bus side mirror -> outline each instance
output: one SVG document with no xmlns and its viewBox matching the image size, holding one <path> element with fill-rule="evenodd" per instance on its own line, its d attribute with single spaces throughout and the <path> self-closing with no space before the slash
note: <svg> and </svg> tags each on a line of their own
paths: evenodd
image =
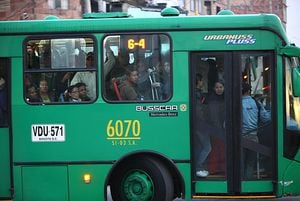
<svg viewBox="0 0 300 201">
<path fill-rule="evenodd" d="M 293 93 L 295 97 L 300 97 L 300 68 L 299 66 L 292 69 L 292 81 Z"/>
<path fill-rule="evenodd" d="M 286 46 L 280 49 L 280 53 L 281 55 L 285 55 L 291 57 L 300 57 L 300 48 L 295 46 L 287 45 L 289 46 Z"/>
</svg>

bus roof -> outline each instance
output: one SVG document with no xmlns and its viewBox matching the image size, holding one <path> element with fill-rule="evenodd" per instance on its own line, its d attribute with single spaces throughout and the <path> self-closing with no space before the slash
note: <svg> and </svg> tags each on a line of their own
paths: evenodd
<svg viewBox="0 0 300 201">
<path fill-rule="evenodd" d="M 70 32 L 75 33 L 80 30 L 80 33 L 103 32 L 113 32 L 140 31 L 140 32 L 152 30 L 153 31 L 169 31 L 192 30 L 229 30 L 227 29 L 236 30 L 256 29 L 269 30 L 274 32 L 288 44 L 289 43 L 284 29 L 280 20 L 276 15 L 270 14 L 255 14 L 251 15 L 221 15 L 199 16 L 158 17 L 154 18 L 112 18 L 90 19 L 56 19 L 48 20 L 16 21 L 4 21 L 0 22 L 0 35 L 19 35 L 49 33 L 63 33 Z"/>
</svg>

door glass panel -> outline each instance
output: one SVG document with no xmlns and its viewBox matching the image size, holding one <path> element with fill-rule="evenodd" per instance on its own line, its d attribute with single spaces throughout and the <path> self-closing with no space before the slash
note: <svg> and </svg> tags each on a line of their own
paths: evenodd
<svg viewBox="0 0 300 201">
<path fill-rule="evenodd" d="M 224 67 L 224 57 L 211 55 L 207 56 L 202 56 L 197 58 L 195 75 L 193 75 L 195 82 L 194 92 L 195 108 L 194 145 L 194 149 L 196 177 L 198 179 L 224 179 L 226 174 L 226 159 L 225 155 L 226 151 L 225 132 L 225 101 L 224 94 L 225 90 Z"/>
<path fill-rule="evenodd" d="M 272 63 L 271 56 L 267 54 L 248 55 L 244 54 L 241 58 L 242 86 L 241 109 L 241 153 L 242 157 L 241 164 L 241 173 L 242 179 L 247 180 L 268 179 L 272 177 L 272 163 L 273 159 L 272 156 L 273 136 L 271 116 L 271 96 L 272 92 L 271 81 L 271 75 Z"/>
</svg>

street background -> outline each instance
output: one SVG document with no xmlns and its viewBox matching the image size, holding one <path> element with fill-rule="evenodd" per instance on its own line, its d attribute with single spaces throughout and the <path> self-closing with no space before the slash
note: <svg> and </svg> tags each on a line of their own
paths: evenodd
<svg viewBox="0 0 300 201">
<path fill-rule="evenodd" d="M 299 22 L 300 14 L 299 10 L 300 6 L 300 1 L 298 0 L 287 0 L 287 33 L 289 38 L 291 42 L 297 44 L 295 45 L 300 46 L 300 24 Z"/>
</svg>

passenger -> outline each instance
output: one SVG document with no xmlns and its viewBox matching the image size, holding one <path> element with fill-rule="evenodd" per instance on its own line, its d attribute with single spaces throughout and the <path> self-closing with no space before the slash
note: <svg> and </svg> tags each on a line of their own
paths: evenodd
<svg viewBox="0 0 300 201">
<path fill-rule="evenodd" d="M 38 47 L 38 45 L 33 42 L 33 43 L 28 44 L 29 49 L 28 47 L 27 51 L 28 57 L 27 56 L 28 60 L 28 69 L 39 69 L 40 67 L 40 57 Z"/>
<path fill-rule="evenodd" d="M 26 73 L 24 77 L 24 86 L 26 89 L 32 85 L 34 84 L 33 81 L 32 75 L 27 73 Z"/>
<path fill-rule="evenodd" d="M 41 79 L 43 80 L 40 80 L 39 85 L 39 97 L 41 101 L 45 103 L 49 103 L 55 101 L 55 97 L 51 94 L 50 94 L 47 81 L 45 79 Z"/>
<path fill-rule="evenodd" d="M 69 86 L 69 87 L 67 91 L 67 101 L 72 102 L 81 102 L 81 100 L 79 96 L 79 92 L 78 87 L 75 86 L 77 85 L 73 85 Z"/>
<path fill-rule="evenodd" d="M 104 75 L 105 80 L 108 74 L 112 69 L 115 65 L 116 63 L 116 59 L 109 45 L 109 42 L 107 42 L 105 46 L 106 60 L 105 58 L 104 67 L 104 71 L 103 69 Z"/>
<path fill-rule="evenodd" d="M 149 73 L 148 68 L 144 60 L 141 60 L 137 62 L 138 78 L 137 84 L 138 90 L 140 94 L 140 95 L 144 97 L 144 100 L 153 100 L 151 92 L 151 83 L 149 77 Z"/>
<path fill-rule="evenodd" d="M 126 52 L 119 52 L 119 54 L 117 58 L 116 57 L 114 62 L 113 60 L 115 58 L 111 56 L 112 51 L 110 54 L 108 50 L 107 60 L 104 67 L 105 80 L 106 84 L 106 98 L 110 100 L 117 100 L 119 99 L 116 94 L 113 84 L 115 81 L 118 85 L 119 84 L 124 80 L 126 79 L 126 68 L 128 68 L 129 62 L 129 54 Z M 110 65 L 114 63 L 113 67 Z"/>
<path fill-rule="evenodd" d="M 125 75 L 127 70 L 126 70 L 129 64 L 129 56 L 128 52 L 121 52 L 120 50 L 118 57 L 116 58 L 115 65 L 111 70 L 109 73 L 110 74 L 109 79 L 110 79 L 118 77 Z"/>
<path fill-rule="evenodd" d="M 209 171 L 207 169 L 207 158 L 209 154 L 211 151 L 211 144 L 210 133 L 211 129 L 209 127 L 207 123 L 208 115 L 208 110 L 207 112 L 208 107 L 206 103 L 206 98 L 207 94 L 203 92 L 203 84 L 202 75 L 197 73 L 196 78 L 196 93 L 195 91 L 196 97 L 196 124 L 195 122 L 196 128 L 195 127 L 196 135 L 195 149 L 196 163 L 196 175 L 199 177 L 206 177 L 209 175 Z"/>
<path fill-rule="evenodd" d="M 204 85 L 203 78 L 201 74 L 197 73 L 196 76 L 196 97 L 197 101 L 201 101 L 199 102 L 204 103 L 206 101 L 207 93 L 204 93 Z"/>
<path fill-rule="evenodd" d="M 225 108 L 224 93 L 225 89 L 223 81 L 220 80 L 215 82 L 214 89 L 213 93 L 209 95 L 207 99 L 208 107 L 209 119 L 209 123 L 211 126 L 210 132 L 212 148 L 209 158 L 209 170 L 211 174 L 220 174 L 218 173 L 225 174 L 225 142 L 224 144 L 225 138 Z"/>
<path fill-rule="evenodd" d="M 83 101 L 90 101 L 92 100 L 88 97 L 87 93 L 86 84 L 82 82 L 79 82 L 81 83 L 77 83 L 75 86 L 78 88 L 79 94 L 79 98 Z"/>
<path fill-rule="evenodd" d="M 55 86 L 56 92 L 58 95 L 62 95 L 70 85 L 71 81 L 72 80 L 74 76 L 74 72 L 58 72 L 57 71 L 55 80 L 58 80 L 55 82 Z"/>
<path fill-rule="evenodd" d="M 141 100 L 141 96 L 139 94 L 137 89 L 138 75 L 138 70 L 135 68 L 131 66 L 132 67 L 128 67 L 126 74 L 127 79 L 121 83 L 119 87 L 120 89 L 120 94 L 122 98 L 122 100 Z"/>
<path fill-rule="evenodd" d="M 247 83 L 243 83 L 242 86 L 242 127 L 241 129 L 243 138 L 259 143 L 258 135 L 258 127 L 259 123 L 266 123 L 271 120 L 271 116 L 269 112 L 265 110 L 264 106 L 260 103 L 256 102 L 256 100 L 251 97 L 251 85 Z M 244 149 L 244 174 L 245 178 L 252 178 L 254 174 L 255 167 L 257 162 L 257 154 L 254 150 Z"/>
<path fill-rule="evenodd" d="M 27 91 L 26 100 L 29 102 L 41 102 L 41 100 L 38 95 L 37 90 L 37 88 L 33 85 L 31 85 L 27 87 Z"/>
<path fill-rule="evenodd" d="M 158 64 L 156 68 L 159 76 L 158 77 L 157 75 L 158 79 L 156 78 L 155 82 L 151 84 L 152 88 L 156 89 L 158 92 L 159 93 L 158 98 L 161 99 L 165 100 L 169 98 L 170 96 L 171 91 L 170 81 L 171 83 L 170 64 L 169 62 L 163 62 L 163 64 Z M 156 76 L 155 73 L 153 76 L 157 77 Z"/>
<path fill-rule="evenodd" d="M 77 83 L 82 82 L 86 84 L 87 88 L 87 94 L 93 101 L 96 97 L 96 72 L 94 71 L 85 71 L 83 72 L 77 72 L 74 76 L 71 82 L 71 85 L 75 85 Z M 87 69 L 90 69 L 94 67 L 94 54 L 91 52 L 89 52 L 86 59 L 86 65 Z"/>
<path fill-rule="evenodd" d="M 5 125 L 7 123 L 8 117 L 8 113 L 7 106 L 8 108 L 7 101 L 7 90 L 5 80 L 0 73 L 0 125 Z"/>
<path fill-rule="evenodd" d="M 86 55 L 85 51 L 82 50 L 81 45 L 81 41 L 79 40 L 78 39 L 75 43 L 75 64 L 76 68 L 82 68 L 86 65 L 85 61 L 86 59 Z"/>
<path fill-rule="evenodd" d="M 171 89 L 170 83 L 171 81 L 171 74 L 170 70 L 171 72 L 170 63 L 168 62 L 164 62 L 163 67 L 163 83 L 161 87 L 162 94 L 162 98 L 164 99 L 168 99 L 170 97 Z"/>
</svg>

